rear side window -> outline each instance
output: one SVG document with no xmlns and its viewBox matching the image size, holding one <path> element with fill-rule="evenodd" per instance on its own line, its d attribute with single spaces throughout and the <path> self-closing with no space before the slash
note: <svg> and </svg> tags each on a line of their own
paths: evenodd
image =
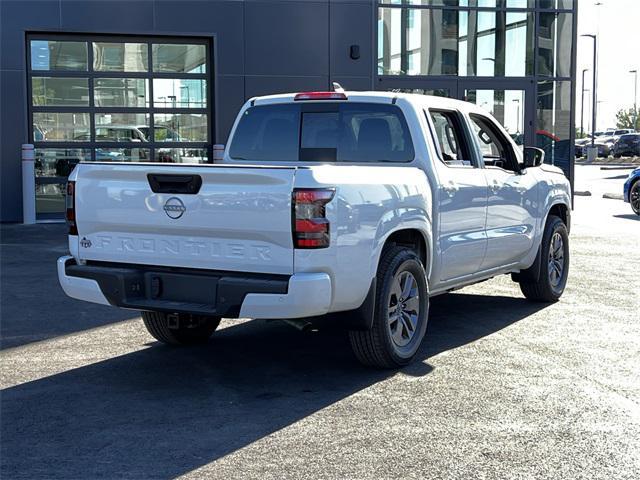
<svg viewBox="0 0 640 480">
<path fill-rule="evenodd" d="M 414 159 L 414 151 L 407 125 L 401 110 L 393 105 L 358 103 L 315 103 L 272 105 L 251 107 L 243 114 L 230 147 L 230 156 L 235 159 L 278 161 L 364 162 L 408 162 Z"/>
</svg>

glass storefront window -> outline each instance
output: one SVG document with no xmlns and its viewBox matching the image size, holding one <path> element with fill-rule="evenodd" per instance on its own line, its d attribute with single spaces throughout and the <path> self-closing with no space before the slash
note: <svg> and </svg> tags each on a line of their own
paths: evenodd
<svg viewBox="0 0 640 480">
<path fill-rule="evenodd" d="M 207 117 L 203 114 L 154 114 L 154 141 L 159 142 L 208 142 L 208 134 Z"/>
<path fill-rule="evenodd" d="M 68 141 L 66 142 L 86 141 L 86 137 L 89 133 L 89 114 L 77 112 L 71 113 L 33 112 L 33 140 L 36 142 L 50 141 L 55 142 Z"/>
<path fill-rule="evenodd" d="M 65 210 L 65 196 L 66 178 L 71 172 L 77 163 L 84 160 L 90 160 L 91 154 L 89 149 L 66 148 L 38 148 L 34 150 L 35 164 L 36 186 L 36 211 L 39 215 L 62 214 Z"/>
<path fill-rule="evenodd" d="M 153 71 L 158 72 L 202 73 L 206 73 L 206 49 L 205 45 L 199 44 L 195 45 L 191 44 L 154 44 L 152 49 L 153 65 Z"/>
<path fill-rule="evenodd" d="M 91 153 L 89 149 L 68 148 L 38 148 L 34 150 L 35 164 L 35 171 L 36 177 L 66 177 L 79 161 L 91 160 Z"/>
<path fill-rule="evenodd" d="M 88 78 L 41 77 L 34 77 L 32 80 L 32 105 L 37 106 L 89 106 Z"/>
<path fill-rule="evenodd" d="M 538 72 L 540 75 L 557 77 L 570 77 L 571 58 L 572 52 L 570 47 L 572 43 L 572 15 L 568 13 L 559 13 L 545 12 L 539 14 L 538 52 Z"/>
<path fill-rule="evenodd" d="M 207 104 L 206 91 L 207 93 L 207 85 L 206 80 L 198 79 L 173 79 L 157 78 L 153 80 L 154 104 L 154 108 L 206 108 Z"/>
<path fill-rule="evenodd" d="M 95 115 L 95 142 L 149 142 L 149 114 L 122 113 L 103 113 Z"/>
<path fill-rule="evenodd" d="M 206 149 L 194 148 L 160 148 L 155 150 L 155 161 L 163 163 L 207 163 L 208 159 L 208 153 Z"/>
<path fill-rule="evenodd" d="M 96 78 L 94 81 L 94 99 L 96 107 L 148 107 L 149 103 L 148 80 L 135 78 Z"/>
<path fill-rule="evenodd" d="M 529 12 L 491 11 L 436 9 L 380 8 L 378 23 L 378 75 L 450 75 L 473 76 L 524 76 L 533 74 L 534 28 L 534 14 Z"/>
<path fill-rule="evenodd" d="M 141 162 L 150 161 L 150 149 L 146 148 L 139 148 L 136 147 L 132 148 L 99 148 L 95 150 L 95 160 L 105 162 L 111 161 L 116 162 Z"/>
<path fill-rule="evenodd" d="M 97 71 L 126 72 L 146 72 L 148 69 L 148 45 L 145 43 L 119 43 L 93 42 L 93 68 Z"/>
<path fill-rule="evenodd" d="M 570 144 L 572 120 L 571 115 L 571 81 L 543 81 L 538 83 L 538 87 L 536 121 L 537 125 L 536 138 L 536 146 L 545 150 L 545 162 L 560 166 L 567 173 L 570 165 Z"/>
<path fill-rule="evenodd" d="M 548 9 L 573 9 L 573 0 L 380 0 L 381 5 L 431 6 L 440 7 L 459 7 L 484 8 L 531 9 L 535 8 Z"/>
<path fill-rule="evenodd" d="M 88 67 L 87 42 L 62 41 L 42 40 L 33 40 L 30 42 L 31 70 L 58 71 L 86 71 Z"/>
</svg>

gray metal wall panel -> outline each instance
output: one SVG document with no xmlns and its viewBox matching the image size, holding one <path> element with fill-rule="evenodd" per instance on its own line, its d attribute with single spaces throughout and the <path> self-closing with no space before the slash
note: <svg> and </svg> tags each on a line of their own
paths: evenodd
<svg viewBox="0 0 640 480">
<path fill-rule="evenodd" d="M 219 76 L 216 80 L 216 86 L 217 96 L 215 105 L 216 131 L 216 136 L 215 141 L 218 143 L 226 143 L 230 129 L 240 108 L 243 104 L 245 100 L 245 77 L 241 76 Z"/>
<path fill-rule="evenodd" d="M 176 8 L 176 2 L 164 1 L 156 1 L 155 14 L 156 33 L 161 34 L 165 32 L 175 35 L 186 34 L 200 34 L 210 36 L 215 35 L 216 43 L 214 47 L 214 52 L 217 56 L 216 61 L 217 73 L 226 74 L 244 74 L 244 7 L 243 2 L 233 1 L 224 1 L 206 2 L 198 0 L 179 1 L 180 8 Z"/>
<path fill-rule="evenodd" d="M 143 31 L 150 31 L 154 28 L 153 15 L 154 4 L 153 0 L 65 0 L 61 2 L 61 28 L 64 29 L 92 33 L 96 32 L 103 33 L 114 32 L 121 33 L 125 32 L 133 34 Z"/>
<path fill-rule="evenodd" d="M 337 82 L 346 90 L 365 91 L 372 90 L 371 79 L 370 77 L 355 77 L 335 75 L 331 77 L 331 82 Z"/>
<path fill-rule="evenodd" d="M 328 50 L 329 46 L 328 33 L 328 4 L 313 2 L 245 2 L 245 52 L 246 58 L 245 73 L 259 75 L 326 75 L 328 71 Z"/>
<path fill-rule="evenodd" d="M 27 138 L 26 126 L 25 83 L 25 77 L 24 72 L 18 70 L 10 71 L 0 71 L 0 95 L 2 108 L 0 110 L 0 149 L 0 190 L 2 195 L 0 199 L 0 213 L 2 221 L 21 221 L 22 217 L 21 159 L 21 145 Z"/>
<path fill-rule="evenodd" d="M 24 70 L 26 57 L 25 46 L 25 30 L 58 29 L 60 25 L 59 20 L 59 0 L 23 1 L 0 0 L 0 69 L 15 70 Z"/>
<path fill-rule="evenodd" d="M 305 91 L 324 90 L 328 88 L 328 76 L 306 77 L 298 77 L 290 76 L 286 77 L 274 76 L 248 76 L 245 80 L 245 94 L 247 98 L 269 94 L 295 92 Z"/>
<path fill-rule="evenodd" d="M 371 76 L 372 48 L 372 6 L 363 4 L 331 4 L 330 9 L 330 33 L 331 45 L 330 58 L 332 75 L 360 76 Z M 359 45 L 360 57 L 357 61 L 350 58 L 350 45 Z"/>
</svg>

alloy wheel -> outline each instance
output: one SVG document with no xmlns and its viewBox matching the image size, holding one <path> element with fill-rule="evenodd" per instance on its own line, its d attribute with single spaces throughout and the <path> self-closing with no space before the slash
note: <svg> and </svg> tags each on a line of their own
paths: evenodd
<svg viewBox="0 0 640 480">
<path fill-rule="evenodd" d="M 555 232 L 552 237 L 549 250 L 548 267 L 548 272 L 550 285 L 554 290 L 558 288 L 563 280 L 563 276 L 565 263 L 564 252 L 564 242 L 560 232 Z"/>
<path fill-rule="evenodd" d="M 388 326 L 393 342 L 399 347 L 404 347 L 409 344 L 415 335 L 418 327 L 418 321 L 420 313 L 420 303 L 418 285 L 416 280 L 412 273 L 408 271 L 402 271 L 397 273 L 394 277 L 389 296 L 388 305 Z"/>
</svg>

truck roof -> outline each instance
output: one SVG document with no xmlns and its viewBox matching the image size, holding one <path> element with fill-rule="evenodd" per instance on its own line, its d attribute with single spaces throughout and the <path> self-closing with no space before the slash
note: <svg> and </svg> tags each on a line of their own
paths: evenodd
<svg viewBox="0 0 640 480">
<path fill-rule="evenodd" d="M 405 93 L 388 91 L 344 91 L 348 101 L 356 101 L 376 103 L 390 103 L 395 100 L 402 99 L 410 103 L 430 108 L 455 108 L 459 110 L 485 112 L 481 108 L 472 103 L 447 97 L 409 93 Z M 255 97 L 249 100 L 257 105 L 284 103 L 293 103 L 296 95 L 303 92 L 279 94 Z M 300 102 L 302 103 L 315 100 L 305 100 Z M 321 102 L 328 100 L 317 100 Z M 344 100 L 334 100 L 337 101 L 346 101 Z"/>
</svg>

